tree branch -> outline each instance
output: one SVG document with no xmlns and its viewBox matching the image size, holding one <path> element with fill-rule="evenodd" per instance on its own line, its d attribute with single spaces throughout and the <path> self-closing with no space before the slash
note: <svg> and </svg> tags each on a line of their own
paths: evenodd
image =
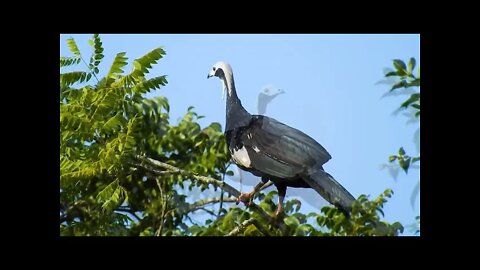
<svg viewBox="0 0 480 270">
<path fill-rule="evenodd" d="M 115 209 L 114 210 L 114 211 L 125 212 L 130 214 L 137 219 L 138 223 L 139 222 L 142 220 L 135 212 L 135 211 L 129 208 L 123 207 L 119 207 Z"/>
<path fill-rule="evenodd" d="M 242 233 L 249 225 L 253 224 L 254 218 L 249 218 L 251 219 L 246 220 L 236 227 L 229 233 L 225 236 L 235 236 L 240 233 Z"/>
<path fill-rule="evenodd" d="M 155 236 L 159 236 L 162 234 L 164 222 L 165 216 L 165 212 L 167 204 L 167 200 L 165 195 L 165 198 L 163 194 L 163 189 L 160 182 L 158 178 L 156 178 L 156 182 L 158 186 L 160 192 L 160 196 L 162 201 L 162 211 L 161 215 L 160 224 L 159 228 L 156 233 Z"/>
<path fill-rule="evenodd" d="M 214 198 L 202 200 L 198 201 L 191 205 L 186 210 L 182 209 L 180 210 L 184 210 L 186 212 L 192 212 L 197 210 L 203 207 L 208 204 L 222 202 L 222 200 L 219 196 L 219 198 Z M 223 202 L 237 202 L 237 198 L 231 197 L 229 198 L 223 198 Z"/>
<path fill-rule="evenodd" d="M 140 164 L 134 164 L 135 166 L 139 166 L 155 174 L 165 174 L 164 170 L 158 170 L 158 168 L 165 169 L 171 172 L 179 173 L 186 176 L 190 177 L 204 183 L 211 184 L 215 186 L 220 187 L 232 195 L 236 197 L 240 195 L 239 191 L 225 182 L 209 177 L 201 176 L 187 171 L 165 163 L 159 161 L 154 159 L 139 155 L 135 157 L 142 163 Z M 280 229 L 284 230 L 287 228 L 283 220 L 275 220 L 256 204 L 252 202 L 248 206 L 251 210 L 256 212 L 271 224 Z M 262 188 L 266 188 L 272 184 L 268 183 Z"/>
<path fill-rule="evenodd" d="M 231 186 L 226 183 L 216 179 L 209 177 L 201 176 L 181 169 L 165 163 L 149 158 L 142 156 L 137 156 L 137 158 L 143 162 L 147 163 L 147 164 L 155 167 L 159 167 L 167 170 L 171 172 L 178 173 L 191 177 L 202 182 L 214 185 L 222 188 L 237 198 L 240 194 L 240 192 Z M 141 164 L 137 164 L 144 168 L 153 172 L 157 174 L 165 174 L 165 172 L 161 170 L 157 170 L 154 168 L 147 168 Z"/>
<path fill-rule="evenodd" d="M 253 224 L 260 232 L 266 236 L 270 236 L 269 235 L 268 231 L 264 229 L 262 225 L 255 219 L 253 218 L 249 218 L 251 219 L 245 220 L 245 221 L 235 228 L 229 233 L 225 236 L 235 236 L 245 231 L 247 227 Z"/>
</svg>

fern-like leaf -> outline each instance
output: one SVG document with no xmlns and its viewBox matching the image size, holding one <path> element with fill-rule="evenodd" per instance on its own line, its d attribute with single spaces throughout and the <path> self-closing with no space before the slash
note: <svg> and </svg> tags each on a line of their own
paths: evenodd
<svg viewBox="0 0 480 270">
<path fill-rule="evenodd" d="M 99 192 L 96 198 L 98 203 L 103 203 L 101 208 L 107 208 L 112 201 L 113 200 L 118 200 L 119 196 L 119 191 L 118 189 L 119 183 L 118 179 L 109 184 L 102 190 Z"/>
<path fill-rule="evenodd" d="M 106 133 L 110 133 L 116 130 L 117 130 L 126 123 L 125 119 L 122 115 L 122 113 L 118 112 L 115 116 L 110 118 L 103 126 L 102 130 Z"/>
<path fill-rule="evenodd" d="M 135 112 L 141 115 L 149 116 L 160 115 L 161 111 L 163 107 L 168 113 L 170 108 L 168 103 L 168 99 L 166 97 L 160 96 L 159 97 L 155 97 L 150 99 L 147 99 L 143 100 L 141 104 L 136 104 L 135 108 Z"/>
<path fill-rule="evenodd" d="M 124 200 L 128 200 L 128 196 L 126 191 L 123 187 L 119 185 L 119 183 L 118 179 L 108 185 L 101 191 L 98 193 L 97 198 L 98 203 L 102 203 L 102 207 L 104 210 L 111 211 L 120 203 Z"/>
<path fill-rule="evenodd" d="M 60 87 L 62 88 L 67 87 L 75 83 L 81 83 L 86 82 L 91 78 L 91 74 L 86 72 L 74 71 L 76 72 L 71 72 L 60 74 Z"/>
<path fill-rule="evenodd" d="M 146 73 L 148 73 L 150 68 L 152 68 L 151 64 L 156 64 L 158 60 L 162 58 L 165 53 L 165 51 L 161 48 L 156 48 L 143 56 L 133 61 L 134 71 L 133 70 L 134 75 L 134 78 L 137 78 L 144 77 Z"/>
<path fill-rule="evenodd" d="M 81 54 L 79 49 L 74 39 L 72 38 L 68 38 L 70 39 L 67 39 L 66 43 L 73 55 L 77 57 L 81 57 Z"/>
<path fill-rule="evenodd" d="M 76 57 L 60 57 L 60 67 L 65 67 L 75 65 L 80 63 L 81 59 L 82 58 Z"/>
<path fill-rule="evenodd" d="M 118 75 L 124 72 L 122 68 L 126 66 L 127 64 L 126 60 L 129 58 L 125 57 L 126 53 L 122 52 L 117 54 L 108 73 L 106 77 L 105 86 L 109 86 L 117 79 Z"/>
<path fill-rule="evenodd" d="M 160 86 L 164 86 L 168 83 L 166 79 L 166 75 L 162 76 L 161 76 L 142 81 L 134 86 L 133 89 L 134 92 L 139 94 L 143 94 L 151 91 L 160 88 Z"/>
<path fill-rule="evenodd" d="M 125 87 L 129 87 L 133 85 L 141 83 L 146 80 L 144 78 L 145 74 L 149 72 L 148 70 L 152 68 L 151 64 L 156 64 L 158 60 L 162 58 L 165 52 L 162 48 L 156 48 L 145 55 L 139 58 L 134 60 L 133 64 L 133 68 L 132 72 L 125 76 L 121 78 L 118 82 L 118 84 Z"/>
<path fill-rule="evenodd" d="M 103 49 L 101 40 L 98 34 L 94 34 L 94 36 L 91 44 L 93 48 L 94 51 L 90 59 L 89 67 L 91 71 L 95 74 L 99 73 L 98 67 L 104 57 L 103 53 L 104 49 Z"/>
<path fill-rule="evenodd" d="M 95 176 L 100 175 L 101 171 L 100 162 L 88 162 L 81 160 L 72 161 L 68 159 L 61 156 L 60 161 L 60 188 L 65 189 L 78 181 L 86 179 L 90 179 Z"/>
</svg>

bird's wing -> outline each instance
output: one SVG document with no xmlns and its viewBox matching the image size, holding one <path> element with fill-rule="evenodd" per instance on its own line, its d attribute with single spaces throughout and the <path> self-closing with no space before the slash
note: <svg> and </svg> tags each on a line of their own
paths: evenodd
<svg viewBox="0 0 480 270">
<path fill-rule="evenodd" d="M 281 178 L 294 177 L 313 167 L 319 167 L 331 158 L 329 154 L 320 144 L 304 133 L 298 130 L 279 122 L 272 118 L 264 116 L 254 115 L 250 123 L 241 134 L 241 139 L 242 143 L 247 149 L 251 162 L 251 166 L 255 169 L 268 174 Z"/>
</svg>

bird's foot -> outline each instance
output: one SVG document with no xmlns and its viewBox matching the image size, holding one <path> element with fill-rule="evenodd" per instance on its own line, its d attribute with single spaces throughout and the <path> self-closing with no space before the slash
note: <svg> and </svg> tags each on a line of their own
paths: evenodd
<svg viewBox="0 0 480 270">
<path fill-rule="evenodd" d="M 284 214 L 283 207 L 279 207 L 281 206 L 277 207 L 276 211 L 273 213 L 272 218 L 277 221 L 282 220 L 284 218 Z"/>
<path fill-rule="evenodd" d="M 248 193 L 241 193 L 237 199 L 236 205 L 237 203 L 237 205 L 241 202 L 243 202 L 246 206 L 250 206 L 252 201 L 253 196 L 252 192 Z"/>
</svg>

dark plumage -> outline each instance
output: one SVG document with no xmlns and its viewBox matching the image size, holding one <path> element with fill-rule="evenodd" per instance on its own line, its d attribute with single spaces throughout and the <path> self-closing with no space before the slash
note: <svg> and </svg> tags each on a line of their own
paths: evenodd
<svg viewBox="0 0 480 270">
<path fill-rule="evenodd" d="M 329 202 L 348 214 L 355 198 L 330 175 L 324 171 L 322 165 L 331 158 L 330 154 L 316 141 L 304 133 L 267 116 L 257 115 L 252 115 L 244 109 L 236 93 L 232 69 L 227 63 L 217 61 L 207 77 L 218 76 L 224 84 L 224 88 L 227 92 L 226 113 L 226 125 L 225 132 L 227 144 L 234 161 L 240 168 L 262 178 L 262 182 L 252 192 L 240 195 L 239 200 L 248 204 L 255 193 L 269 180 L 273 181 L 279 192 L 279 204 L 275 216 L 283 212 L 283 201 L 287 187 L 297 187 L 312 188 Z"/>
</svg>

